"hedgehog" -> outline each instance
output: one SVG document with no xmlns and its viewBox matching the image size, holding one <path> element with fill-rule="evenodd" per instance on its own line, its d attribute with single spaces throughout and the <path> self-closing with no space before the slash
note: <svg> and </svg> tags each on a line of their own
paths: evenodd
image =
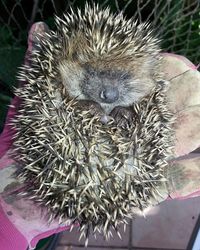
<svg viewBox="0 0 200 250">
<path fill-rule="evenodd" d="M 159 188 L 167 181 L 166 172 L 167 162 L 173 152 L 173 131 L 172 126 L 174 118 L 168 107 L 166 96 L 168 82 L 161 79 L 158 73 L 161 59 L 160 53 L 159 39 L 154 36 L 149 24 L 145 23 L 139 23 L 132 19 L 127 20 L 122 13 L 112 14 L 109 8 L 102 9 L 97 5 L 86 4 L 84 11 L 79 10 L 64 14 L 62 18 L 55 16 L 56 31 L 47 30 L 44 34 L 38 36 L 37 48 L 30 54 L 29 63 L 21 67 L 18 78 L 23 84 L 14 92 L 22 99 L 19 110 L 13 121 L 13 125 L 16 132 L 13 145 L 13 154 L 20 167 L 15 175 L 26 184 L 26 191 L 22 194 L 47 208 L 50 221 L 56 218 L 62 223 L 70 219 L 73 224 L 78 222 L 82 234 L 88 238 L 89 232 L 101 232 L 108 239 L 112 228 L 118 231 L 118 226 L 134 216 L 136 210 L 143 210 L 151 205 L 151 200 L 159 194 Z"/>
</svg>

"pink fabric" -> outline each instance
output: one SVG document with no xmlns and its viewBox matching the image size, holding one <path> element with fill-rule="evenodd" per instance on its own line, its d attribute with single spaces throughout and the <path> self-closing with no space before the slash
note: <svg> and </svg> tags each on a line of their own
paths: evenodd
<svg viewBox="0 0 200 250">
<path fill-rule="evenodd" d="M 21 235 L 12 223 L 11 223 L 5 214 L 3 210 L 0 205 L 0 250 L 26 250 L 28 245 L 28 244 L 26 240 L 22 234 Z"/>
</svg>

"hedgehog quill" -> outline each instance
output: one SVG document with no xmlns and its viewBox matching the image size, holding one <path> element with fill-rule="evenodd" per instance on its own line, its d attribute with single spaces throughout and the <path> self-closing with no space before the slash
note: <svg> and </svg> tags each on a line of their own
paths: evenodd
<svg viewBox="0 0 200 250">
<path fill-rule="evenodd" d="M 167 82 L 159 79 L 158 70 L 161 58 L 159 54 L 159 40 L 153 36 L 153 32 L 148 24 L 139 24 L 132 19 L 126 20 L 122 14 L 115 15 L 111 13 L 109 9 L 102 9 L 97 5 L 91 6 L 87 4 L 84 10 L 65 14 L 63 18 L 55 17 L 56 31 L 47 30 L 43 35 L 38 36 L 38 48 L 34 50 L 29 60 L 29 65 L 24 65 L 19 74 L 19 80 L 25 83 L 15 91 L 22 101 L 18 114 L 13 122 L 16 132 L 14 145 L 16 158 L 21 166 L 17 175 L 27 186 L 26 196 L 48 208 L 51 219 L 58 218 L 62 223 L 69 219 L 80 224 L 80 229 L 87 238 L 90 231 L 94 232 L 99 231 L 109 238 L 111 228 L 117 230 L 119 224 L 126 223 L 126 219 L 132 217 L 136 209 L 142 210 L 151 204 L 150 200 L 159 193 L 159 186 L 166 181 L 165 170 L 173 148 L 173 133 L 172 129 L 173 117 L 167 105 L 166 96 Z"/>
</svg>

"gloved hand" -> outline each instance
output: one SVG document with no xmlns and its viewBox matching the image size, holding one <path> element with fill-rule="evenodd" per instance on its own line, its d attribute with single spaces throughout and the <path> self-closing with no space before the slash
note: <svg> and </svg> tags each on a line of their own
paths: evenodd
<svg viewBox="0 0 200 250">
<path fill-rule="evenodd" d="M 14 132 L 9 125 L 10 120 L 17 110 L 19 103 L 19 99 L 15 97 L 9 110 L 4 130 L 0 137 L 0 191 L 1 197 L 0 202 L 1 206 L 0 215 L 0 249 L 13 250 L 21 250 L 26 249 L 28 245 L 33 248 L 39 239 L 46 237 L 52 234 L 70 228 L 70 221 L 63 225 L 59 224 L 59 220 L 48 223 L 47 215 L 47 209 L 39 207 L 31 201 L 24 198 L 16 197 L 16 191 L 20 191 L 24 188 L 22 183 L 18 183 L 16 179 L 12 175 L 17 167 L 17 163 L 9 156 L 10 148 L 12 144 L 12 136 Z M 169 104 L 174 113 L 177 115 L 177 121 L 174 128 L 176 132 L 176 148 L 174 157 L 182 156 L 187 154 L 200 146 L 200 130 L 198 129 L 200 124 L 200 74 L 191 63 L 184 58 L 169 54 L 164 54 L 164 58 L 162 67 L 166 74 L 166 78 L 172 82 L 168 91 Z M 200 155 L 192 159 L 176 160 L 172 160 L 167 170 L 169 182 L 160 189 L 161 197 L 156 198 L 155 204 L 169 197 L 176 198 L 194 197 L 200 194 L 199 178 L 200 174 Z M 29 36 L 29 45 L 25 61 L 28 63 L 28 58 L 35 45 L 35 33 L 42 33 L 45 26 L 41 23 L 37 23 L 31 28 Z"/>
<path fill-rule="evenodd" d="M 165 74 L 165 79 L 170 80 L 170 86 L 167 95 L 171 109 L 177 118 L 174 128 L 176 137 L 175 144 L 175 152 L 174 159 L 171 161 L 167 171 L 168 173 L 167 195 L 170 195 L 171 198 L 178 198 L 180 199 L 199 196 L 200 194 L 200 120 L 200 72 L 196 69 L 198 68 L 187 59 L 185 57 L 172 54 L 164 53 L 164 58 L 162 64 Z M 196 153 L 190 154 L 189 153 L 195 150 L 196 150 Z"/>
</svg>

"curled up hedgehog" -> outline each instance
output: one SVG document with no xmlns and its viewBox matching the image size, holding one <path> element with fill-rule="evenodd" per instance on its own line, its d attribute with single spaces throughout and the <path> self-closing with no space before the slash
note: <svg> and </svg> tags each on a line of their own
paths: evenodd
<svg viewBox="0 0 200 250">
<path fill-rule="evenodd" d="M 159 45 L 159 41 L 154 35 L 147 23 L 138 24 L 134 19 L 126 20 L 121 13 L 116 15 L 112 14 L 108 8 L 102 9 L 96 5 L 92 6 L 87 5 L 84 10 L 65 14 L 63 18 L 55 17 L 56 31 L 47 30 L 43 35 L 38 35 L 38 45 L 29 58 L 29 64 L 23 66 L 19 74 L 19 78 L 24 84 L 16 90 L 16 94 L 22 99 L 19 111 L 14 121 L 16 131 L 14 147 L 15 156 L 21 166 L 17 174 L 27 186 L 26 195 L 31 199 L 48 208 L 50 219 L 59 218 L 62 223 L 70 218 L 74 223 L 78 222 L 83 233 L 87 236 L 89 231 L 100 231 L 108 238 L 111 228 L 117 229 L 119 223 L 125 223 L 126 219 L 132 217 L 135 210 L 142 210 L 150 205 L 152 200 L 159 192 L 160 185 L 166 181 L 165 170 L 168 160 L 172 154 L 173 145 L 172 140 L 173 136 L 172 127 L 173 117 L 167 105 L 166 94 L 167 82 L 159 79 L 158 71 L 161 58 Z"/>
</svg>

